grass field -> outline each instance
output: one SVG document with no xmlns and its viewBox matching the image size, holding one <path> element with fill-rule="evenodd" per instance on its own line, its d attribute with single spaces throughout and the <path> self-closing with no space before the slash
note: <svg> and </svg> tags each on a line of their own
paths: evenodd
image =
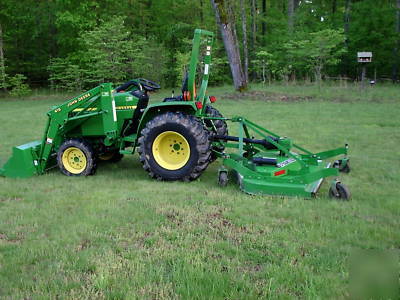
<svg viewBox="0 0 400 300">
<path fill-rule="evenodd" d="M 352 201 L 340 202 L 326 198 L 328 187 L 325 183 L 316 199 L 308 199 L 245 195 L 233 184 L 223 189 L 216 185 L 217 162 L 211 165 L 198 181 L 190 183 L 169 183 L 152 181 L 142 169 L 137 156 L 125 157 L 119 164 L 101 164 L 95 176 L 84 178 L 68 178 L 54 170 L 43 176 L 26 179 L 0 178 L 0 298 L 21 299 L 39 298 L 84 299 L 94 298 L 121 299 L 181 299 L 330 298 L 349 298 L 349 263 L 353 252 L 359 249 L 396 250 L 400 249 L 400 202 L 399 198 L 400 160 L 400 89 L 395 87 L 377 87 L 361 93 L 355 88 L 343 89 L 331 86 L 318 91 L 315 87 L 293 86 L 257 86 L 256 90 L 241 96 L 226 88 L 211 89 L 219 98 L 216 107 L 227 116 L 242 115 L 278 133 L 292 137 L 299 144 L 318 152 L 350 143 L 352 172 L 341 179 L 352 190 Z M 26 99 L 0 99 L 0 165 L 11 155 L 11 147 L 41 138 L 47 108 L 66 99 L 63 95 L 50 96 L 39 93 Z"/>
</svg>

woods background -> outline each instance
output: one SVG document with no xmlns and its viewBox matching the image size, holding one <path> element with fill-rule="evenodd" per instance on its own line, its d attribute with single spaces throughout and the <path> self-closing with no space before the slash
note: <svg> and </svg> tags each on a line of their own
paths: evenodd
<svg viewBox="0 0 400 300">
<path fill-rule="evenodd" d="M 104 81 L 118 83 L 134 77 L 145 77 L 159 82 L 165 87 L 179 86 L 185 64 L 189 58 L 193 30 L 198 27 L 219 33 L 214 50 L 212 84 L 234 83 L 237 89 L 246 88 L 248 81 L 292 81 L 296 80 L 319 81 L 328 77 L 344 77 L 354 81 L 360 76 L 360 68 L 356 60 L 357 51 L 373 51 L 373 63 L 368 65 L 368 77 L 397 81 L 399 76 L 400 22 L 400 0 L 218 0 L 140 0 L 114 1 L 38 0 L 1 0 L 0 5 L 0 87 L 10 89 L 26 82 L 27 87 L 48 87 L 65 90 L 80 90 Z"/>
</svg>

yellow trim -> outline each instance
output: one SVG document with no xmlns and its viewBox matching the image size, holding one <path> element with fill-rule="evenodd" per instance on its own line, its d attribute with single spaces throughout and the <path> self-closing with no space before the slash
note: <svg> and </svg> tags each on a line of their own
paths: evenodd
<svg viewBox="0 0 400 300">
<path fill-rule="evenodd" d="M 152 145 L 152 150 L 153 156 L 156 162 L 163 168 L 169 170 L 177 170 L 185 166 L 188 161 L 190 157 L 190 147 L 188 142 L 185 137 L 178 133 L 173 131 L 165 131 L 157 136 Z"/>
<path fill-rule="evenodd" d="M 125 110 L 136 109 L 137 106 L 117 106 L 116 109 L 119 110 Z M 84 110 L 84 108 L 77 108 L 72 111 L 74 112 L 79 112 Z M 95 111 L 98 109 L 95 107 L 91 108 L 86 109 L 86 111 Z"/>
<path fill-rule="evenodd" d="M 65 169 L 69 172 L 73 174 L 79 174 L 83 172 L 86 168 L 87 164 L 87 159 L 84 153 L 81 149 L 74 147 L 69 147 L 63 152 L 62 157 L 62 163 Z"/>
<path fill-rule="evenodd" d="M 77 108 L 72 111 L 74 112 L 79 112 L 84 110 L 84 108 Z M 98 109 L 95 107 L 86 109 L 88 111 L 95 111 Z"/>
<path fill-rule="evenodd" d="M 134 109 L 138 106 L 117 106 L 116 109 L 119 110 L 125 110 Z"/>
</svg>

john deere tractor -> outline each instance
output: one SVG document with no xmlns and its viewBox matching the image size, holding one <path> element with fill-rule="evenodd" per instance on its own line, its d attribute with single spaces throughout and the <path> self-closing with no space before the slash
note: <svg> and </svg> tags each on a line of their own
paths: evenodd
<svg viewBox="0 0 400 300">
<path fill-rule="evenodd" d="M 272 194 L 302 196 L 308 197 L 316 194 L 324 178 L 338 175 L 339 170 L 346 171 L 350 170 L 347 156 L 347 146 L 319 153 L 313 153 L 295 144 L 289 139 L 278 135 L 242 117 L 224 118 L 219 111 L 211 106 L 217 99 L 206 95 L 211 63 L 211 53 L 214 36 L 212 32 L 196 29 L 194 35 L 192 51 L 188 72 L 182 88 L 182 94 L 176 97 L 165 98 L 163 102 L 149 105 L 149 93 L 161 88 L 156 82 L 141 78 L 132 80 L 114 88 L 111 83 L 104 83 L 48 111 L 48 119 L 42 139 L 13 148 L 13 155 L 0 171 L 0 175 L 11 177 L 27 177 L 37 174 L 41 174 L 56 166 L 67 176 L 87 176 L 95 173 L 98 160 L 118 162 L 124 155 L 133 154 L 137 150 L 143 167 L 151 177 L 160 180 L 178 180 L 189 181 L 197 179 L 204 171 L 210 163 L 219 158 L 223 161 L 218 173 L 218 181 L 223 187 L 228 181 L 228 172 L 232 171 L 242 190 L 251 194 Z M 348 199 L 350 195 L 346 187 L 336 179 L 331 182 L 330 196 L 342 199 Z M 238 124 L 238 136 L 228 136 L 227 120 Z M 322 161 L 341 154 L 345 157 L 331 165 Z M 203 73 L 199 81 L 195 79 L 199 64 Z M 226 151 L 233 148 L 234 152 Z M 297 154 L 294 149 L 301 151 Z"/>
</svg>

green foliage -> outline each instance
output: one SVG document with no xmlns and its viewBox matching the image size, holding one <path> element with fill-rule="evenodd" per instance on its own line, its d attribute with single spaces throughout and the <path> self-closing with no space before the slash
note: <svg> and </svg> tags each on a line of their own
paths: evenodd
<svg viewBox="0 0 400 300">
<path fill-rule="evenodd" d="M 123 19 L 116 17 L 109 21 L 103 23 L 93 30 L 83 33 L 81 37 L 81 41 L 84 47 L 80 54 L 82 60 L 84 64 L 86 82 L 114 82 L 119 83 L 125 80 L 140 68 L 136 63 L 136 59 L 140 59 L 140 56 L 143 55 L 143 47 L 145 40 L 143 37 L 131 36 L 129 31 L 125 28 Z"/>
<path fill-rule="evenodd" d="M 332 66 L 336 65 L 340 62 L 340 58 L 346 51 L 344 47 L 344 42 L 345 38 L 342 30 L 325 29 L 317 32 L 310 33 L 308 39 L 296 40 L 290 41 L 284 45 L 285 49 L 287 52 L 289 60 L 295 67 L 299 68 L 303 66 L 307 70 L 311 70 L 314 72 L 316 81 L 321 82 L 323 69 L 327 66 Z"/>
<path fill-rule="evenodd" d="M 27 77 L 25 75 L 21 74 L 17 74 L 14 76 L 9 78 L 9 81 L 8 86 L 12 88 L 11 89 L 10 94 L 13 96 L 18 96 L 16 97 L 24 96 L 28 95 L 31 91 L 30 87 L 29 86 L 26 82 Z"/>
<path fill-rule="evenodd" d="M 80 90 L 83 88 L 87 88 L 102 82 L 112 82 L 117 84 L 136 77 L 143 77 L 150 78 L 161 83 L 164 70 L 164 48 L 153 40 L 145 38 L 141 36 L 133 34 L 125 27 L 123 18 L 117 17 L 107 22 L 104 22 L 94 30 L 84 32 L 81 37 L 81 50 L 71 54 L 69 57 L 52 59 L 48 68 L 50 75 L 49 79 L 52 87 L 58 89 L 63 88 L 67 90 Z"/>
<path fill-rule="evenodd" d="M 2 79 L 1 77 L 0 80 L 0 89 L 7 89 L 9 87 L 8 76 L 6 73 L 2 73 L 4 74 Z M 0 73 L 1 75 L 1 70 Z"/>
<path fill-rule="evenodd" d="M 176 56 L 176 64 L 175 71 L 177 75 L 177 80 L 178 82 L 182 82 L 184 79 L 185 75 L 188 70 L 188 63 L 190 60 L 190 52 L 189 52 L 184 53 L 178 52 Z"/>
<path fill-rule="evenodd" d="M 289 60 L 279 61 L 279 57 L 276 53 L 275 55 L 265 50 L 262 50 L 256 53 L 256 59 L 252 60 L 253 71 L 260 75 L 263 83 L 265 83 L 268 77 L 269 84 L 272 79 L 277 80 L 283 80 L 288 81 L 288 76 L 292 70 L 292 66 Z"/>
<path fill-rule="evenodd" d="M 82 78 L 83 74 L 83 70 L 79 66 L 74 64 L 70 60 L 60 58 L 56 58 L 52 59 L 48 67 L 48 70 L 50 75 L 49 79 L 51 88 L 56 90 L 65 91 L 79 91 L 83 88 L 82 84 L 83 84 Z"/>
<path fill-rule="evenodd" d="M 214 13 L 209 0 L 164 0 L 96 1 L 61 0 L 47 1 L 21 0 L 1 0 L 0 21 L 3 29 L 4 51 L 7 64 L 7 73 L 11 76 L 22 72 L 36 85 L 44 86 L 52 82 L 59 83 L 69 90 L 90 87 L 103 80 L 119 82 L 137 76 L 143 76 L 160 82 L 165 86 L 180 86 L 183 62 L 183 54 L 188 52 L 186 40 L 191 38 L 194 28 L 202 28 L 218 33 Z M 251 1 L 244 1 L 247 21 L 247 32 L 251 66 L 251 77 L 262 78 L 262 69 L 267 70 L 268 78 L 280 80 L 309 78 L 311 74 L 318 79 L 317 62 L 318 58 L 296 59 L 304 56 L 299 49 L 308 48 L 313 50 L 312 43 L 318 38 L 310 33 L 321 33 L 337 32 L 345 28 L 346 52 L 338 57 L 339 62 L 326 61 L 320 75 L 346 75 L 356 79 L 359 66 L 356 61 L 356 52 L 361 51 L 372 51 L 374 55 L 373 62 L 369 65 L 369 72 L 376 70 L 378 77 L 394 77 L 400 68 L 400 60 L 397 54 L 400 37 L 396 29 L 396 12 L 394 0 L 352 0 L 348 11 L 350 22 L 346 24 L 346 0 L 328 0 L 298 1 L 299 7 L 295 10 L 293 32 L 288 29 L 288 0 L 255 0 L 256 10 L 252 16 Z M 231 78 L 227 59 L 219 33 L 213 55 L 211 84 L 231 83 Z M 239 0 L 233 0 L 232 5 L 240 45 L 242 49 L 241 13 Z M 54 73 L 54 58 L 62 59 L 67 67 L 64 72 Z M 264 51 L 272 54 L 272 62 L 262 61 L 261 56 L 256 54 Z M 266 2 L 266 14 L 261 10 Z"/>
<path fill-rule="evenodd" d="M 255 59 L 252 60 L 252 70 L 261 77 L 264 84 L 267 79 L 289 80 L 290 76 L 313 73 L 317 82 L 320 82 L 325 68 L 330 66 L 334 66 L 340 63 L 340 59 L 346 52 L 344 45 L 344 35 L 342 30 L 325 29 L 320 31 L 311 33 L 300 34 L 291 37 L 292 39 L 284 43 L 280 49 L 274 49 L 274 47 L 267 47 L 263 50 L 256 52 Z"/>
<path fill-rule="evenodd" d="M 400 42 L 400 33 L 395 33 L 396 23 L 394 8 L 394 1 L 382 0 L 377 6 L 377 2 L 372 0 L 356 1 L 352 6 L 352 22 L 349 31 L 349 52 L 353 55 L 349 58 L 344 60 L 343 63 L 348 64 L 347 68 L 357 69 L 358 65 L 355 54 L 359 51 L 369 51 L 373 52 L 373 62 L 367 66 L 371 69 L 376 69 L 378 75 L 386 73 L 389 78 L 392 74 L 392 70 L 395 65 L 399 68 L 400 58 L 394 54 L 394 48 L 399 48 Z"/>
</svg>

